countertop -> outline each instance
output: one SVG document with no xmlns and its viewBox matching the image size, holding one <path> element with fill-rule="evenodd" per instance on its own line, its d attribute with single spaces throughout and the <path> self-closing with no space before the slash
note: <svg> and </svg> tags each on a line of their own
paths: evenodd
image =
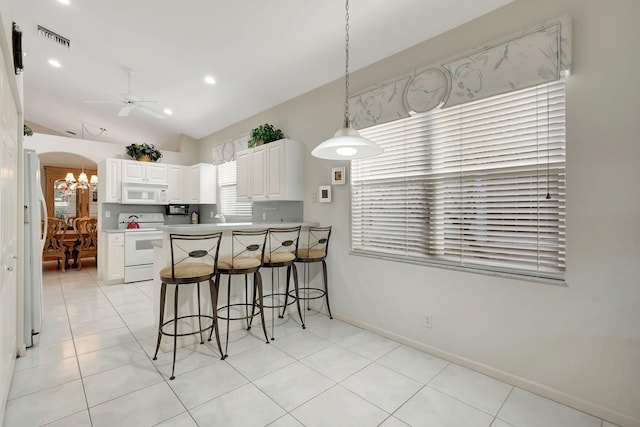
<svg viewBox="0 0 640 427">
<path fill-rule="evenodd" d="M 317 226 L 318 222 L 288 222 L 266 223 L 259 222 L 255 223 L 247 222 L 242 223 L 220 223 L 198 224 L 191 224 L 169 225 L 159 226 L 158 229 L 162 231 L 179 233 L 182 232 L 207 232 L 239 230 L 261 230 L 270 228 L 303 226 L 301 227 Z"/>
<path fill-rule="evenodd" d="M 148 231 L 146 232 L 153 231 L 157 231 L 158 229 L 159 228 L 149 229 L 140 228 L 138 229 L 104 229 L 100 231 L 108 234 L 112 234 L 128 232 L 141 232 Z"/>
</svg>

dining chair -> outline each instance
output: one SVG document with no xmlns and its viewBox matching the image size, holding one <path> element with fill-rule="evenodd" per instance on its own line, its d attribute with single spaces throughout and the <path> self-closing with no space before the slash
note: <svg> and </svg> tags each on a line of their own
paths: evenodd
<svg viewBox="0 0 640 427">
<path fill-rule="evenodd" d="M 82 269 L 82 258 L 94 257 L 97 266 L 98 247 L 97 240 L 98 240 L 97 229 L 97 218 L 89 217 L 84 218 L 79 218 L 74 221 L 74 227 L 76 230 L 78 237 L 77 243 L 74 247 L 74 262 L 77 262 L 78 271 Z"/>
<path fill-rule="evenodd" d="M 66 265 L 69 252 L 67 246 L 63 243 L 65 238 L 66 228 L 66 224 L 62 219 L 56 218 L 48 218 L 47 223 L 46 237 L 43 249 L 43 259 L 56 259 L 58 269 L 62 268 L 62 271 L 66 271 Z"/>
</svg>

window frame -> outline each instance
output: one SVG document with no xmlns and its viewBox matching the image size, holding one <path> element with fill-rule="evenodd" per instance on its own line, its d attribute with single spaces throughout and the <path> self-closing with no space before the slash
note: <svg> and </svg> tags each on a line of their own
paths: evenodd
<svg viewBox="0 0 640 427">
<path fill-rule="evenodd" d="M 561 169 L 559 177 L 560 192 L 564 191 L 558 202 L 558 210 L 563 222 L 558 227 L 563 237 L 559 246 L 559 258 L 562 268 L 557 272 L 552 273 L 501 266 L 495 266 L 472 263 L 468 265 L 458 261 L 453 262 L 445 258 L 418 256 L 407 254 L 393 253 L 389 250 L 373 250 L 354 246 L 354 234 L 360 229 L 354 225 L 354 178 L 357 179 L 357 161 L 351 161 L 350 186 L 351 195 L 350 214 L 350 253 L 354 255 L 370 257 L 407 263 L 439 267 L 467 272 L 486 274 L 494 276 L 507 277 L 538 282 L 563 285 L 566 277 L 566 122 L 565 118 L 566 112 L 565 100 L 566 94 L 566 86 L 563 78 L 559 81 L 543 84 L 517 92 L 537 90 L 548 85 L 562 84 L 562 124 L 561 147 L 562 154 Z M 446 109 L 455 113 L 456 109 L 465 108 L 470 104 L 476 104 L 511 95 L 505 94 Z M 386 125 L 382 124 L 360 131 L 364 136 L 374 140 L 377 139 L 371 135 L 376 133 L 378 129 Z M 549 114 L 551 110 L 547 100 L 547 108 L 545 113 L 547 117 L 547 133 L 550 126 Z M 424 228 L 424 232 L 431 233 L 434 229 L 427 224 Z M 429 207 L 433 209 L 433 204 L 430 198 Z M 425 115 L 430 113 L 423 113 L 412 117 Z M 547 89 L 547 99 L 549 99 L 549 89 Z M 426 222 L 432 221 L 431 215 Z M 541 130 L 536 130 L 536 134 L 540 134 Z M 547 145 L 550 140 L 547 134 Z M 540 223 L 539 217 L 535 222 Z M 539 150 L 535 156 L 539 157 Z M 412 118 L 399 120 L 410 120 Z M 539 163 L 537 168 L 541 169 Z M 538 235 L 537 240 L 541 240 Z"/>
</svg>

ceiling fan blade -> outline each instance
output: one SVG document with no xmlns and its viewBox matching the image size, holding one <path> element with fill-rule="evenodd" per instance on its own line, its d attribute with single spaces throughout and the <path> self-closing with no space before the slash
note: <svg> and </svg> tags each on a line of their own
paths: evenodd
<svg viewBox="0 0 640 427">
<path fill-rule="evenodd" d="M 103 101 L 97 100 L 85 100 L 84 103 L 99 104 L 119 104 L 123 102 L 121 101 L 107 101 L 101 100 Z"/>
<path fill-rule="evenodd" d="M 135 105 L 128 105 L 126 106 L 125 106 L 119 111 L 118 116 L 121 117 L 125 117 L 129 115 L 130 112 L 134 107 L 135 109 Z"/>
<path fill-rule="evenodd" d="M 164 114 L 146 106 L 136 104 L 136 108 L 137 108 L 154 117 L 160 119 L 164 119 L 165 115 Z"/>
</svg>

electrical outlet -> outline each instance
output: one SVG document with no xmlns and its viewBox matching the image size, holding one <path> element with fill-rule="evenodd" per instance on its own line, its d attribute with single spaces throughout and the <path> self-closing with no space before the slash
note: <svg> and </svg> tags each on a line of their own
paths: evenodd
<svg viewBox="0 0 640 427">
<path fill-rule="evenodd" d="M 107 210 L 105 212 L 105 218 L 110 218 L 111 216 L 111 211 Z"/>
<path fill-rule="evenodd" d="M 429 314 L 425 314 L 424 317 L 424 326 L 427 328 L 432 328 L 432 316 Z"/>
<path fill-rule="evenodd" d="M 210 213 L 210 218 L 214 218 L 214 213 L 212 210 Z"/>
<path fill-rule="evenodd" d="M 317 203 L 317 193 L 313 192 L 315 193 L 312 193 L 312 203 Z"/>
</svg>

